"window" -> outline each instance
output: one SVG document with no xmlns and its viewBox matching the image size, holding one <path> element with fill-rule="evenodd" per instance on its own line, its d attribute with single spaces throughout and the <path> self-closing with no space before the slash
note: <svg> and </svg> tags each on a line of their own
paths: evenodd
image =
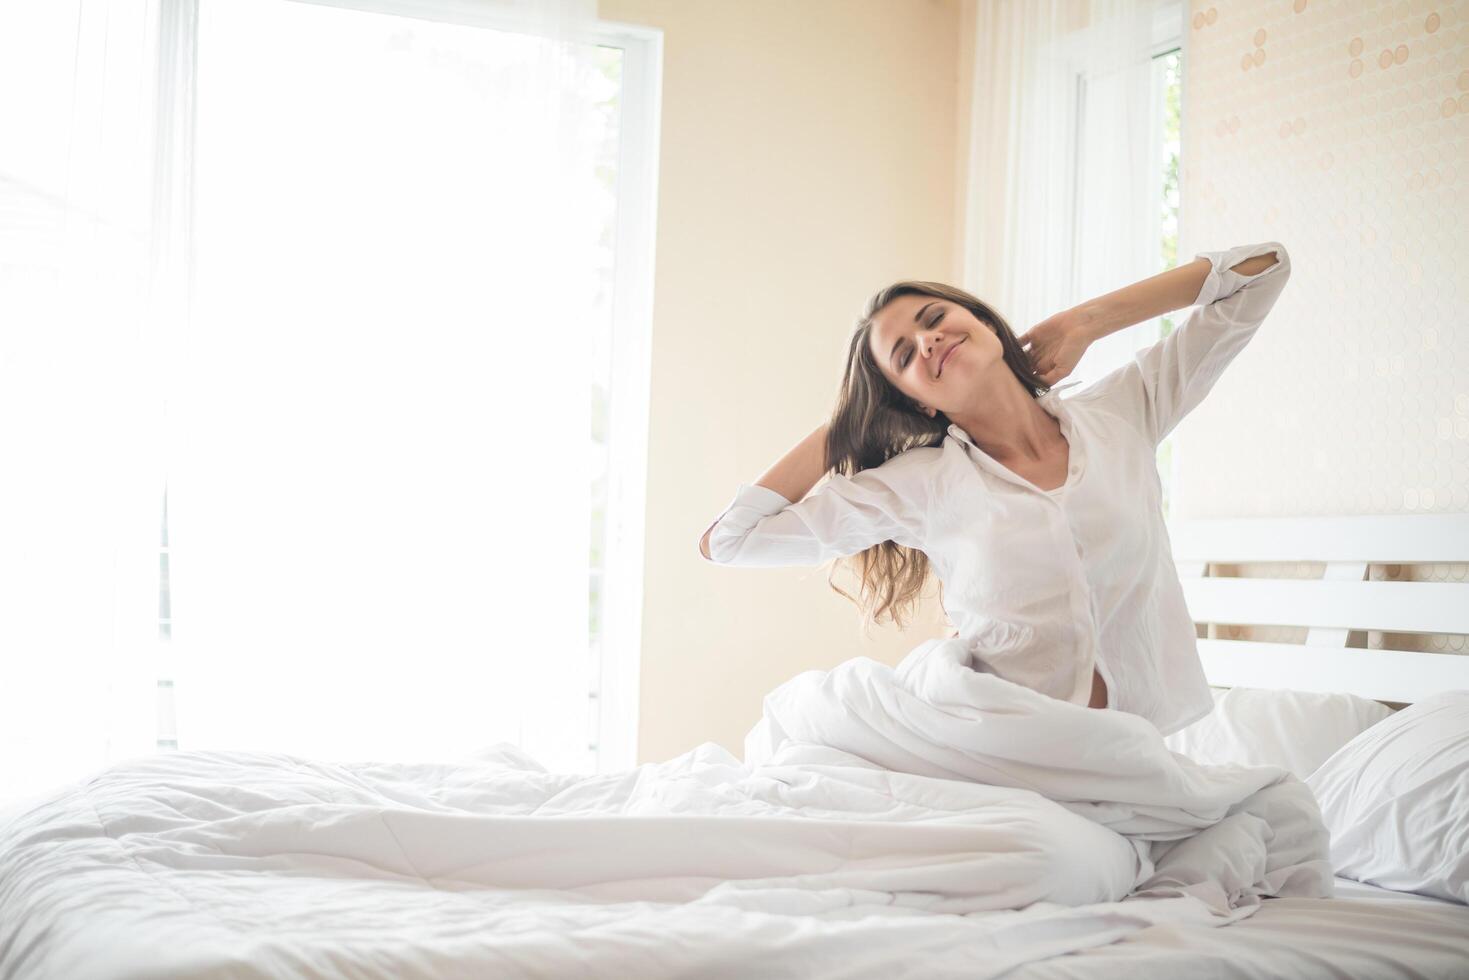
<svg viewBox="0 0 1469 980">
<path fill-rule="evenodd" d="M 202 1 L 197 21 L 175 24 L 181 50 L 198 52 L 175 79 L 193 105 L 160 133 L 161 145 L 180 147 L 192 188 L 183 226 L 194 265 L 185 390 L 172 422 L 178 447 L 166 484 L 160 577 L 159 749 L 242 742 L 267 707 L 280 744 L 305 754 L 415 757 L 512 741 L 551 768 L 582 772 L 634 764 L 641 565 L 658 35 L 599 24 L 585 40 L 594 71 L 580 80 L 579 130 L 558 135 L 587 149 L 585 172 L 558 172 L 535 105 L 547 94 L 522 82 L 547 39 L 498 28 L 491 5 Z M 565 197 L 581 226 L 554 225 L 545 218 Z M 329 739 L 318 730 L 329 715 L 344 735 Z M 379 718 L 382 744 L 361 741 Z"/>
</svg>

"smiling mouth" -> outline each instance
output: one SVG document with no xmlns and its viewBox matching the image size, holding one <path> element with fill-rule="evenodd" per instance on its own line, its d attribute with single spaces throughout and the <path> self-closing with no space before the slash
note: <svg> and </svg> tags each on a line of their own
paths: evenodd
<svg viewBox="0 0 1469 980">
<path fill-rule="evenodd" d="M 961 340 L 949 348 L 940 363 L 936 377 L 941 376 L 944 367 L 947 361 L 954 351 L 965 341 Z"/>
</svg>

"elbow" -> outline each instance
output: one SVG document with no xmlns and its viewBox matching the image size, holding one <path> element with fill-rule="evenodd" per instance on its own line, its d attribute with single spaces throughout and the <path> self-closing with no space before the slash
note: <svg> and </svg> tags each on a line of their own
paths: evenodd
<svg viewBox="0 0 1469 980">
<path fill-rule="evenodd" d="M 1282 275 L 1288 278 L 1291 271 L 1291 259 L 1288 251 L 1284 246 L 1277 242 L 1275 252 L 1278 261 L 1283 267 L 1281 270 Z"/>
<path fill-rule="evenodd" d="M 1288 257 L 1284 248 L 1278 243 L 1269 243 L 1271 247 L 1269 251 L 1264 251 L 1233 266 L 1230 270 L 1241 276 L 1252 277 L 1279 266 L 1288 264 Z"/>
<path fill-rule="evenodd" d="M 712 525 L 704 533 L 700 539 L 699 544 L 699 550 L 703 559 L 707 561 L 714 561 L 711 555 L 709 545 L 714 524 Z"/>
<path fill-rule="evenodd" d="M 1280 270 L 1282 274 L 1288 274 L 1290 270 L 1290 257 L 1288 251 L 1282 243 L 1278 242 L 1271 242 L 1272 250 L 1268 255 L 1274 260 L 1268 268 L 1273 269 L 1277 266 L 1283 266 Z"/>
<path fill-rule="evenodd" d="M 1267 269 L 1274 270 L 1278 265 L 1282 275 L 1288 275 L 1290 270 L 1290 256 L 1285 246 L 1276 240 L 1268 243 L 1271 249 L 1266 255 L 1272 260 Z"/>
</svg>

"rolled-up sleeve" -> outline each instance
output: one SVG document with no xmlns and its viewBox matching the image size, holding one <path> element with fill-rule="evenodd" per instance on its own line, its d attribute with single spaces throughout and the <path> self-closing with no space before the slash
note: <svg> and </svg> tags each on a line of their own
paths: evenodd
<svg viewBox="0 0 1469 980">
<path fill-rule="evenodd" d="M 819 565 L 829 560 L 850 556 L 889 539 L 911 548 L 922 548 L 926 523 L 927 475 L 917 460 L 901 460 L 903 453 L 881 465 L 849 476 L 835 473 L 795 504 L 775 491 L 757 484 L 740 484 L 732 501 L 709 531 L 709 561 L 718 564 L 762 567 Z"/>
<path fill-rule="evenodd" d="M 1291 274 L 1289 252 L 1278 242 L 1266 242 L 1195 254 L 1212 265 L 1192 306 L 1198 307 L 1179 328 L 1149 347 L 1134 354 L 1132 360 L 1097 381 L 1090 393 L 1130 417 L 1139 430 L 1157 447 L 1188 413 L 1200 404 L 1227 367 L 1246 346 L 1277 301 Z M 1250 258 L 1275 253 L 1276 263 L 1253 275 L 1243 275 L 1231 269 Z"/>
</svg>

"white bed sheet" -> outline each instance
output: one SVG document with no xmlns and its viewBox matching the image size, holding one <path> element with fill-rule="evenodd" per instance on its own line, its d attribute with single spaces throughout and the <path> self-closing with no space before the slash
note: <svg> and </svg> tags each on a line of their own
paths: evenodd
<svg viewBox="0 0 1469 980">
<path fill-rule="evenodd" d="M 1336 897 L 1377 901 L 1392 901 L 1407 905 L 1436 906 L 1469 910 L 1469 905 L 1439 897 L 1395 890 L 1368 883 L 1360 882 L 1340 876 L 1335 876 Z"/>
<path fill-rule="evenodd" d="M 1206 977 L 1216 980 L 1463 980 L 1469 976 L 1469 905 L 1396 891 L 1337 877 L 1335 898 L 1282 898 L 1266 900 L 1253 916 L 1217 929 L 1165 924 L 1135 932 L 1115 942 L 1024 965 L 1005 975 L 1005 980 L 1173 980 L 1184 977 Z"/>
</svg>

